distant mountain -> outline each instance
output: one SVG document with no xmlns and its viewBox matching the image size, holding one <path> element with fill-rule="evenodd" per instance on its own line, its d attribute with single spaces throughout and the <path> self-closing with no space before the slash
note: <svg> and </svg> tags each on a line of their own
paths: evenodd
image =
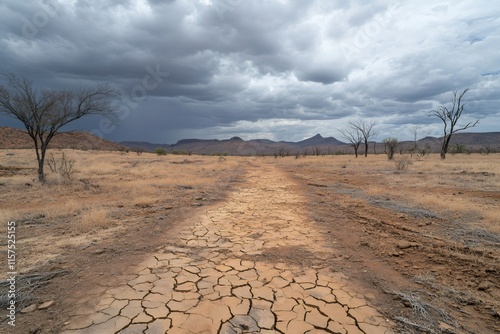
<svg viewBox="0 0 500 334">
<path fill-rule="evenodd" d="M 212 139 L 183 139 L 172 145 L 164 144 L 155 144 L 140 142 L 122 142 L 122 144 L 128 147 L 140 147 L 147 151 L 152 151 L 158 147 L 163 147 L 170 151 L 186 152 L 198 154 L 217 154 L 240 155 L 263 155 L 284 154 L 288 155 L 303 154 L 312 154 L 315 152 L 321 154 L 332 154 L 337 152 L 348 153 L 352 153 L 352 147 L 349 145 L 340 141 L 333 137 L 322 137 L 319 133 L 314 136 L 298 142 L 290 142 L 282 141 L 278 142 L 267 139 L 254 139 L 246 141 L 238 137 L 224 140 Z M 456 133 L 452 138 L 452 145 L 461 144 L 474 151 L 479 151 L 484 145 L 488 145 L 498 152 L 500 152 L 500 132 L 494 132 L 490 133 Z M 419 145 L 429 144 L 435 152 L 439 151 L 440 145 L 442 138 L 427 137 L 418 141 Z M 377 153 L 383 152 L 383 143 L 377 143 Z M 403 146 L 410 146 L 414 143 L 410 141 L 402 142 Z M 372 142 L 369 147 L 373 147 L 374 143 Z"/>
<path fill-rule="evenodd" d="M 172 145 L 166 145 L 152 144 L 140 142 L 122 142 L 121 144 L 130 147 L 141 147 L 147 151 L 151 151 L 160 146 L 166 148 L 170 151 L 187 152 L 199 154 L 217 154 L 240 155 L 272 155 L 279 152 L 283 154 L 294 155 L 298 153 L 303 154 L 313 154 L 313 151 L 320 153 L 324 153 L 340 151 L 349 151 L 350 146 L 332 137 L 325 138 L 319 134 L 299 142 L 288 142 L 284 141 L 278 142 L 267 139 L 254 139 L 246 141 L 237 136 L 226 140 L 210 139 L 205 140 L 201 139 L 183 139 Z"/>
<path fill-rule="evenodd" d="M 450 144 L 452 146 L 457 144 L 461 145 L 465 145 L 467 149 L 472 150 L 478 150 L 485 146 L 488 146 L 495 149 L 495 151 L 500 152 L 500 132 L 488 132 L 482 133 L 464 132 L 460 132 L 453 135 Z M 440 148 L 442 141 L 442 137 L 438 138 L 436 137 L 428 136 L 417 141 L 418 145 L 431 145 L 436 151 Z M 411 144 L 413 142 L 405 142 Z"/>
<path fill-rule="evenodd" d="M 124 142 L 120 142 L 120 144 L 128 148 L 133 149 L 140 149 L 147 152 L 152 152 L 157 148 L 161 147 L 170 150 L 170 148 L 174 145 L 166 144 L 162 144 L 146 142 L 128 141 L 122 141 Z"/>
<path fill-rule="evenodd" d="M 319 133 L 310 138 L 296 142 L 288 142 L 284 141 L 278 142 L 267 139 L 254 139 L 246 141 L 239 137 L 234 137 L 225 140 L 213 139 L 183 139 L 174 144 L 164 144 L 145 142 L 128 141 L 119 143 L 108 141 L 86 132 L 63 132 L 57 134 L 50 144 L 49 148 L 62 148 L 92 150 L 123 150 L 127 148 L 134 149 L 139 148 L 147 152 L 153 152 L 155 148 L 161 147 L 171 152 L 182 152 L 198 154 L 258 155 L 267 155 L 282 154 L 286 155 L 307 154 L 331 154 L 339 152 L 344 153 L 352 153 L 352 147 L 332 137 L 323 138 Z M 466 132 L 454 134 L 451 142 L 452 146 L 457 144 L 464 145 L 468 151 L 479 151 L 486 146 L 500 153 L 500 132 L 478 133 Z M 25 131 L 19 129 L 7 127 L 0 127 L 0 149 L 33 148 L 32 140 Z M 430 145 L 435 153 L 439 151 L 442 138 L 427 137 L 419 140 L 418 145 Z M 376 143 L 376 149 L 378 153 L 383 152 L 383 143 Z M 411 147 L 414 142 L 404 141 L 401 146 Z M 371 152 L 374 143 L 370 143 Z"/>
<path fill-rule="evenodd" d="M 107 150 L 105 151 L 122 150 L 126 148 L 123 145 L 103 139 L 86 132 L 78 132 L 63 132 L 57 133 L 49 144 L 49 149 L 63 149 L 61 148 L 88 150 Z M 32 140 L 27 133 L 28 132 L 16 128 L 6 127 L 0 127 L 0 149 L 31 149 L 35 147 Z"/>
<path fill-rule="evenodd" d="M 297 142 L 296 144 L 302 147 L 315 146 L 341 145 L 346 144 L 342 142 L 333 137 L 323 138 L 320 134 L 316 134 L 316 135 L 310 138 Z"/>
</svg>

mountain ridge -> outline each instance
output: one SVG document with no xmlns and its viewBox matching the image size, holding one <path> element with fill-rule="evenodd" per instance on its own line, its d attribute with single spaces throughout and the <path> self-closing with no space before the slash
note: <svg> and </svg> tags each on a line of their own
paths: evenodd
<svg viewBox="0 0 500 334">
<path fill-rule="evenodd" d="M 294 155 L 298 153 L 301 154 L 311 154 L 319 152 L 323 154 L 346 153 L 352 153 L 352 146 L 333 137 L 323 137 L 320 133 L 313 136 L 297 142 L 281 141 L 275 141 L 267 139 L 254 139 L 244 140 L 239 137 L 233 137 L 229 139 L 183 139 L 178 141 L 174 144 L 154 144 L 142 145 L 138 142 L 129 141 L 121 142 L 122 145 L 133 148 L 140 148 L 148 151 L 152 151 L 158 147 L 162 147 L 174 152 L 176 151 L 199 154 L 256 155 L 272 155 L 278 153 L 282 153 Z M 466 132 L 453 134 L 451 145 L 461 144 L 467 146 L 468 150 L 479 151 L 483 146 L 487 145 L 500 153 L 500 132 L 495 132 L 473 133 Z M 439 151 L 440 145 L 442 138 L 429 136 L 416 141 L 420 145 L 431 145 L 434 152 Z M 399 144 L 408 148 L 414 145 L 413 141 L 403 141 Z M 380 142 L 375 144 L 379 154 L 383 151 L 384 144 Z M 373 147 L 374 142 L 370 142 L 370 147 Z M 362 146 L 359 152 L 363 152 Z"/>
<path fill-rule="evenodd" d="M 118 143 L 103 139 L 86 132 L 59 132 L 50 144 L 49 148 L 59 149 L 63 148 L 87 150 L 115 150 L 138 149 L 149 152 L 153 152 L 155 148 L 161 147 L 171 152 L 202 154 L 253 155 L 270 155 L 281 154 L 285 155 L 308 154 L 330 154 L 353 153 L 352 146 L 333 137 L 323 137 L 321 133 L 297 142 L 275 141 L 267 139 L 255 139 L 245 140 L 236 136 L 226 139 L 182 139 L 173 144 L 152 143 L 145 141 L 125 141 Z M 464 145 L 468 151 L 478 152 L 486 146 L 493 151 L 500 152 L 500 132 L 461 132 L 453 135 L 451 145 Z M 20 129 L 7 127 L 0 127 L 0 149 L 33 148 L 33 142 L 26 132 Z M 442 138 L 428 136 L 417 141 L 417 145 L 430 145 L 435 153 L 439 150 Z M 384 143 L 375 143 L 375 151 L 381 154 L 384 150 Z M 405 149 L 414 146 L 413 141 L 402 141 L 401 144 Z M 370 142 L 370 153 L 374 147 L 374 142 Z M 364 149 L 360 147 L 360 154 Z"/>
</svg>

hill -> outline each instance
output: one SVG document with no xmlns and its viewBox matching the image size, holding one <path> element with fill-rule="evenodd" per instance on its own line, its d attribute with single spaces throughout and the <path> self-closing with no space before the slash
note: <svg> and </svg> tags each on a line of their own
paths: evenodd
<svg viewBox="0 0 500 334">
<path fill-rule="evenodd" d="M 198 154 L 216 154 L 239 155 L 271 155 L 275 154 L 292 155 L 299 154 L 328 153 L 332 153 L 338 151 L 344 152 L 349 150 L 350 146 L 332 137 L 324 138 L 318 134 L 313 137 L 299 142 L 289 142 L 283 141 L 277 142 L 266 139 L 254 139 L 246 141 L 238 137 L 233 137 L 225 140 L 213 139 L 183 139 L 172 145 L 166 144 L 155 144 L 144 142 L 121 142 L 121 144 L 131 148 L 140 148 L 146 151 L 153 151 L 154 148 L 161 147 L 173 152 L 186 152 Z"/>
<path fill-rule="evenodd" d="M 352 153 L 352 147 L 349 145 L 340 141 L 333 137 L 323 137 L 319 134 L 310 138 L 297 142 L 290 142 L 282 141 L 278 142 L 266 139 L 254 139 L 246 141 L 238 137 L 224 140 L 212 139 L 183 139 L 174 144 L 154 144 L 146 142 L 122 142 L 121 144 L 131 148 L 140 148 L 146 151 L 152 151 L 157 147 L 161 147 L 165 148 L 169 151 L 188 152 L 198 154 L 217 154 L 240 155 L 267 155 L 282 154 L 289 155 L 302 154 L 306 153 L 310 155 L 315 153 L 324 154 L 333 154 L 337 152 L 348 153 Z M 463 145 L 470 151 L 477 152 L 481 150 L 485 145 L 491 147 L 495 152 L 500 152 L 500 132 L 493 132 L 489 133 L 458 133 L 453 136 L 451 146 L 458 144 Z M 418 145 L 431 145 L 433 152 L 439 152 L 441 140 L 443 139 L 434 137 L 426 137 L 418 141 Z M 376 151 L 381 154 L 384 149 L 384 143 L 377 143 Z M 413 142 L 402 142 L 403 147 L 409 147 L 413 145 Z M 374 143 L 370 142 L 370 147 L 373 147 Z M 360 153 L 364 151 L 361 147 Z"/>
<path fill-rule="evenodd" d="M 69 149 L 94 150 L 103 150 L 107 151 L 120 150 L 126 149 L 123 145 L 100 138 L 87 132 L 60 132 L 62 133 L 57 133 L 49 144 L 49 148 L 56 149 L 68 148 Z M 33 148 L 33 142 L 27 133 L 28 132 L 16 128 L 4 127 L 0 127 L 0 149 L 20 149 Z"/>
<path fill-rule="evenodd" d="M 352 153 L 352 147 L 332 137 L 323 137 L 319 134 L 307 139 L 296 142 L 282 141 L 278 142 L 266 139 L 254 139 L 246 141 L 238 137 L 223 140 L 215 139 L 183 139 L 174 144 L 165 144 L 129 141 L 117 143 L 103 139 L 86 132 L 62 132 L 57 134 L 51 142 L 49 148 L 62 148 L 92 150 L 123 150 L 127 148 L 135 149 L 139 148 L 147 152 L 151 152 L 158 147 L 162 147 L 171 152 L 178 152 L 200 154 L 255 155 L 272 155 L 319 154 Z M 452 138 L 451 149 L 457 144 L 462 145 L 470 152 L 480 152 L 486 145 L 495 152 L 500 152 L 500 132 L 478 133 L 456 133 Z M 0 149 L 33 148 L 32 140 L 25 131 L 19 129 L 7 127 L 0 127 Z M 439 152 L 441 139 L 436 137 L 427 137 L 419 140 L 418 145 L 430 145 L 433 152 Z M 382 154 L 384 147 L 383 143 L 376 143 L 376 151 Z M 414 142 L 402 142 L 403 147 L 411 147 Z M 370 145 L 370 151 L 373 149 L 373 141 Z M 360 148 L 360 154 L 364 150 Z"/>
</svg>

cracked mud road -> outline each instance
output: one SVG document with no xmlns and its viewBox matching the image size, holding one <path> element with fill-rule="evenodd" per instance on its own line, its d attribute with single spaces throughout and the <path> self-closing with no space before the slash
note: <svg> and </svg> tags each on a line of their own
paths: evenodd
<svg viewBox="0 0 500 334">
<path fill-rule="evenodd" d="M 124 333 L 219 333 L 223 334 L 250 333 L 392 333 L 389 323 L 373 308 L 367 305 L 366 298 L 351 287 L 347 278 L 330 270 L 327 264 L 302 267 L 292 263 L 265 261 L 265 253 L 284 249 L 305 250 L 321 260 L 328 248 L 313 223 L 301 211 L 303 200 L 292 181 L 279 169 L 271 165 L 261 164 L 249 167 L 243 182 L 237 184 L 224 202 L 207 207 L 204 214 L 194 217 L 163 247 L 137 267 L 127 284 L 99 289 L 77 303 L 64 329 L 64 333 Z"/>
</svg>

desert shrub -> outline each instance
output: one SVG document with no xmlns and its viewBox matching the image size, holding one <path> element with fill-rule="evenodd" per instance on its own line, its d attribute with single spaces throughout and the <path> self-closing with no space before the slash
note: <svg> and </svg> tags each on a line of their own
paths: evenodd
<svg viewBox="0 0 500 334">
<path fill-rule="evenodd" d="M 167 154 L 167 150 L 165 148 L 161 147 L 157 147 L 156 149 L 155 147 L 154 153 L 156 153 L 158 155 L 165 155 Z"/>
<path fill-rule="evenodd" d="M 61 158 L 58 160 L 51 154 L 47 160 L 47 164 L 52 172 L 57 173 L 64 179 L 70 181 L 73 175 L 76 171 L 75 166 L 75 160 L 71 159 L 66 156 L 63 151 Z"/>
<path fill-rule="evenodd" d="M 407 157 L 401 157 L 403 158 L 394 159 L 395 165 L 397 170 L 400 171 L 404 171 L 408 169 L 411 164 L 412 166 L 412 160 Z"/>
<path fill-rule="evenodd" d="M 389 160 L 392 160 L 398 146 L 399 146 L 399 142 L 397 138 L 393 138 L 391 137 L 390 138 L 386 138 L 383 142 L 385 146 L 385 152 L 387 155 Z"/>
<path fill-rule="evenodd" d="M 495 149 L 493 148 L 491 144 L 486 144 L 485 146 L 484 144 L 481 150 L 482 153 L 487 154 L 487 155 L 491 153 L 495 153 Z"/>
<path fill-rule="evenodd" d="M 82 213 L 80 217 L 81 223 L 78 228 L 81 232 L 88 232 L 92 230 L 96 230 L 108 228 L 112 225 L 108 216 L 108 211 L 103 208 L 90 208 L 90 209 Z"/>
<path fill-rule="evenodd" d="M 452 150 L 451 153 L 454 154 L 470 154 L 470 152 L 465 145 L 457 143 L 457 144 L 454 145 Z"/>
<path fill-rule="evenodd" d="M 420 157 L 423 157 L 430 154 L 432 151 L 432 147 L 431 145 L 427 143 L 426 145 L 422 146 L 420 146 L 416 147 L 416 151 L 417 150 Z"/>
</svg>

